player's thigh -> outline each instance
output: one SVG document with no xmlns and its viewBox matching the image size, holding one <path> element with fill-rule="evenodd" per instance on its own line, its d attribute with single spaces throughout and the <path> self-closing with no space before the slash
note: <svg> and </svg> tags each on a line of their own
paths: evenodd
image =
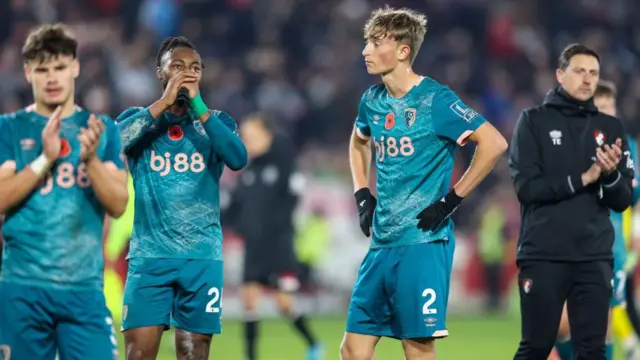
<svg viewBox="0 0 640 360">
<path fill-rule="evenodd" d="M 52 303 L 50 295 L 46 289 L 9 283 L 0 283 L 0 350 L 5 354 L 11 354 L 12 359 L 32 359 L 53 360 L 55 356 L 55 341 L 53 313 L 55 311 L 50 304 Z"/>
<path fill-rule="evenodd" d="M 370 249 L 366 255 L 360 267 L 350 301 L 347 318 L 346 329 L 347 333 L 351 333 L 374 336 L 391 336 L 390 319 L 391 321 L 391 309 L 389 305 L 388 297 L 385 291 L 385 274 L 390 268 L 389 257 L 390 249 Z"/>
<path fill-rule="evenodd" d="M 113 322 L 111 314 L 106 305 L 104 294 L 100 291 L 74 291 L 64 298 L 64 314 L 58 322 L 56 330 L 56 336 L 60 360 L 82 360 L 86 359 L 99 360 L 112 360 L 118 357 L 117 341 Z"/>
<path fill-rule="evenodd" d="M 571 326 L 571 338 L 578 350 L 586 355 L 593 353 L 600 353 L 604 351 L 609 313 L 609 307 L 612 291 L 613 267 L 611 261 L 593 261 L 577 264 L 574 268 L 574 282 L 567 300 L 568 313 Z"/>
<path fill-rule="evenodd" d="M 122 314 L 122 330 L 154 326 L 169 326 L 174 296 L 174 284 L 178 275 L 178 265 L 175 259 L 131 258 L 129 262 L 129 268 L 125 285 Z"/>
<path fill-rule="evenodd" d="M 218 260 L 184 260 L 178 281 L 173 311 L 173 322 L 176 327 L 189 332 L 203 334 L 219 334 L 221 330 L 221 321 L 222 311 L 221 304 L 223 292 L 223 262 Z"/>
<path fill-rule="evenodd" d="M 523 353 L 539 353 L 551 350 L 556 339 L 564 303 L 567 297 L 570 286 L 567 271 L 567 264 L 542 261 L 523 260 L 518 262 L 518 279 L 522 325 L 521 323 L 522 339 L 519 351 Z"/>
<path fill-rule="evenodd" d="M 393 335 L 401 339 L 422 338 L 440 338 L 448 336 L 446 321 L 451 266 L 453 253 L 450 249 L 448 241 L 434 241 L 436 242 L 425 243 L 396 248 L 398 260 L 397 271 L 387 281 L 388 293 L 392 294 L 393 314 Z"/>
</svg>

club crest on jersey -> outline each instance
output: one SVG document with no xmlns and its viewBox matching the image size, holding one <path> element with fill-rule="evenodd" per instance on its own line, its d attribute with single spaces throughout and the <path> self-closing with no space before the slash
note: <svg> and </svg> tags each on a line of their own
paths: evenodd
<svg viewBox="0 0 640 360">
<path fill-rule="evenodd" d="M 522 282 L 522 287 L 525 294 L 529 294 L 532 288 L 533 282 L 531 279 L 524 279 Z"/>
<path fill-rule="evenodd" d="M 59 154 L 59 157 L 65 157 L 71 154 L 71 147 L 69 141 L 65 139 L 61 139 L 61 146 Z"/>
<path fill-rule="evenodd" d="M 404 110 L 404 120 L 406 127 L 410 127 L 415 123 L 416 119 L 417 113 L 415 108 L 408 108 Z"/>
<path fill-rule="evenodd" d="M 182 139 L 184 135 L 184 133 L 182 129 L 179 125 L 173 125 L 169 127 L 168 131 L 168 135 L 171 140 L 177 141 Z"/>
<path fill-rule="evenodd" d="M 198 120 L 197 120 L 193 122 L 194 129 L 195 129 L 197 133 L 204 136 L 206 133 L 202 123 Z"/>
<path fill-rule="evenodd" d="M 605 144 L 606 138 L 605 134 L 601 131 L 600 130 L 596 130 L 595 132 L 594 130 L 594 138 L 598 146 L 601 146 Z"/>
<path fill-rule="evenodd" d="M 395 125 L 395 117 L 393 113 L 390 113 L 386 115 L 385 122 L 385 129 L 389 130 L 393 128 Z"/>
<path fill-rule="evenodd" d="M 35 140 L 30 138 L 25 138 L 20 141 L 20 145 L 22 150 L 24 151 L 31 150 L 35 147 Z"/>
</svg>

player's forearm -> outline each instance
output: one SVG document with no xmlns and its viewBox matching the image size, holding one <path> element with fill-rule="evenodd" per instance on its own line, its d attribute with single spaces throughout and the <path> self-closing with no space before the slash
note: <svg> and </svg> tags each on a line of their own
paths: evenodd
<svg viewBox="0 0 640 360">
<path fill-rule="evenodd" d="M 151 111 L 155 104 L 150 107 L 143 109 L 117 122 L 117 124 L 120 134 L 122 142 L 122 146 L 125 153 L 129 151 L 137 142 L 141 140 L 154 123 L 157 117 L 154 117 Z"/>
<path fill-rule="evenodd" d="M 114 218 L 119 218 L 125 211 L 128 199 L 127 175 L 124 171 L 116 168 L 115 165 L 111 166 L 107 165 L 97 158 L 94 158 L 87 162 L 87 166 L 88 176 L 91 182 L 94 193 L 101 204 L 104 208 L 108 215 Z"/>
<path fill-rule="evenodd" d="M 364 140 L 358 137 L 354 130 L 354 133 L 351 138 L 349 152 L 350 164 L 354 188 L 354 192 L 362 188 L 369 186 L 370 167 L 372 155 L 371 145 L 369 140 Z"/>
<path fill-rule="evenodd" d="M 488 141 L 478 142 L 474 156 L 469 167 L 458 183 L 455 186 L 455 191 L 457 195 L 464 198 L 468 196 L 488 175 L 492 170 L 502 155 L 506 150 L 506 140 L 504 143 L 500 142 L 492 143 Z"/>
<path fill-rule="evenodd" d="M 26 168 L 21 171 L 7 178 L 0 180 L 0 214 L 4 214 L 19 204 L 29 196 L 42 179 L 44 176 L 39 176 L 29 168 Z"/>
<path fill-rule="evenodd" d="M 19 204 L 27 198 L 41 182 L 49 172 L 53 164 L 53 162 L 47 160 L 45 156 L 41 155 L 28 166 L 16 174 L 15 169 L 5 168 L 0 168 L 3 173 L 11 173 L 11 175 L 0 177 L 0 214 L 4 214 Z"/>
<path fill-rule="evenodd" d="M 228 128 L 215 114 L 212 113 L 204 119 L 203 126 L 207 134 L 211 140 L 213 150 L 222 161 L 232 170 L 237 171 L 243 168 L 248 162 L 247 151 L 240 137 Z"/>
</svg>

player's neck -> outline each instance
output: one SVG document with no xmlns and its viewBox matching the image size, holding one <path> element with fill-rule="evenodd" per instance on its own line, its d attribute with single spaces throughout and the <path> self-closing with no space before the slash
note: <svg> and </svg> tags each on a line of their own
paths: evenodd
<svg viewBox="0 0 640 360">
<path fill-rule="evenodd" d="M 58 106 L 52 106 L 37 102 L 35 102 L 33 106 L 33 111 L 42 116 L 47 117 L 47 118 L 51 116 L 57 107 Z M 73 98 L 72 98 L 66 102 L 62 105 L 62 109 L 61 118 L 65 118 L 69 117 L 75 113 L 76 109 L 76 105 Z"/>
<path fill-rule="evenodd" d="M 416 74 L 411 68 L 401 67 L 399 66 L 391 72 L 386 74 L 382 75 L 382 80 L 390 96 L 394 98 L 400 98 L 404 96 L 415 86 L 419 85 L 423 78 L 423 77 Z"/>
</svg>

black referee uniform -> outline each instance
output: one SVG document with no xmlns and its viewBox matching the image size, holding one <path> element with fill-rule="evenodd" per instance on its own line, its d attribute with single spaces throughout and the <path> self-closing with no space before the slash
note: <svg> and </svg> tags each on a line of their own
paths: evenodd
<svg viewBox="0 0 640 360">
<path fill-rule="evenodd" d="M 518 275 L 522 323 L 522 339 L 514 359 L 543 360 L 547 358 L 555 342 L 564 302 L 567 302 L 573 344 L 578 359 L 604 359 L 609 304 L 613 288 L 612 249 L 614 234 L 608 210 L 622 212 L 632 203 L 633 167 L 622 123 L 619 119 L 598 112 L 592 100 L 582 102 L 571 97 L 560 87 L 549 92 L 542 105 L 523 112 L 518 120 L 510 148 L 509 166 L 511 175 L 521 207 L 522 222 L 517 250 Z M 615 171 L 602 177 L 593 184 L 582 186 L 582 175 L 596 160 L 596 148 L 605 144 L 614 144 L 618 138 L 623 140 L 623 156 Z"/>
<path fill-rule="evenodd" d="M 299 285 L 297 279 L 298 263 L 294 250 L 294 237 L 293 212 L 297 203 L 301 176 L 295 172 L 296 151 L 289 139 L 283 135 L 275 135 L 270 149 L 264 154 L 251 160 L 242 173 L 237 186 L 233 193 L 229 212 L 230 224 L 245 241 L 244 283 L 258 283 L 276 289 L 286 291 L 296 291 Z"/>
</svg>

